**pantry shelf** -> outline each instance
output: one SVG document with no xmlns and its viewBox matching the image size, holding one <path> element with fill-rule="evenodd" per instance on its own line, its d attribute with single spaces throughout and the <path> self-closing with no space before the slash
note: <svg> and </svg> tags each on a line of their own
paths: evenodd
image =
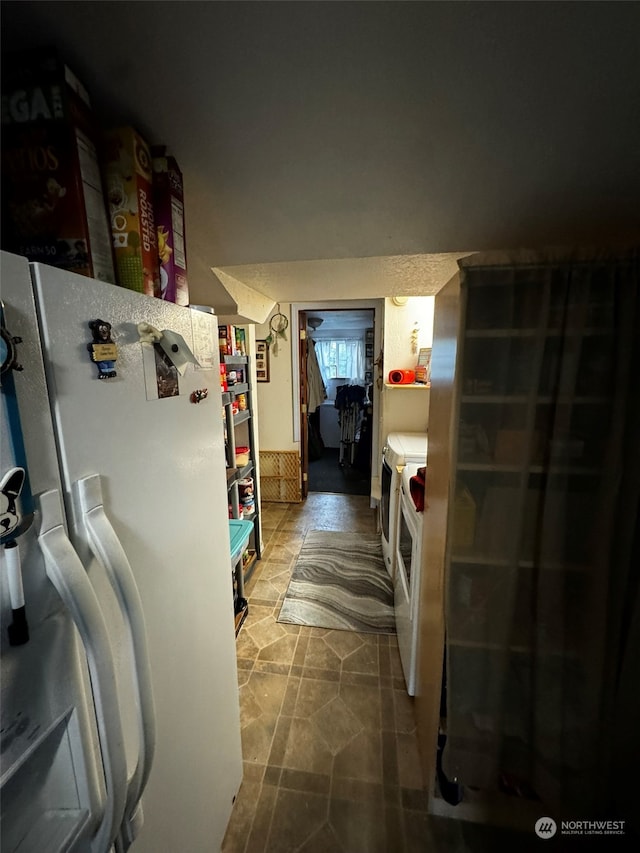
<svg viewBox="0 0 640 853">
<path fill-rule="evenodd" d="M 255 475 L 256 469 L 257 445 L 254 431 L 253 408 L 255 404 L 253 387 L 250 378 L 251 361 L 249 356 L 221 354 L 221 364 L 226 374 L 234 371 L 243 379 L 221 392 L 225 429 L 225 446 L 227 461 L 227 486 L 230 519 L 242 521 L 248 525 L 249 533 L 246 551 L 251 555 L 251 559 L 241 559 L 237 565 L 237 571 L 242 577 L 241 589 L 251 576 L 257 560 L 261 558 L 262 547 L 260 527 L 260 504 L 258 479 Z M 242 623 L 242 619 L 236 629 L 237 633 Z"/>
</svg>

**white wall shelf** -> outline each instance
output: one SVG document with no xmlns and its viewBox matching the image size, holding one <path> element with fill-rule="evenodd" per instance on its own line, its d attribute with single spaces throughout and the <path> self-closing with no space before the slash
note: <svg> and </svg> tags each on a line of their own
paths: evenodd
<svg viewBox="0 0 640 853">
<path fill-rule="evenodd" d="M 430 390 L 430 385 L 423 384 L 417 383 L 403 384 L 399 384 L 385 383 L 385 389 L 390 389 L 394 390 L 398 389 L 413 390 Z"/>
</svg>

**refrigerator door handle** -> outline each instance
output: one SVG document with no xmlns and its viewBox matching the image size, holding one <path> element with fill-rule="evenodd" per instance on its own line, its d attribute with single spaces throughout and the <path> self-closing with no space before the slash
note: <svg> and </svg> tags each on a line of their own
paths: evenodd
<svg viewBox="0 0 640 853">
<path fill-rule="evenodd" d="M 139 831 L 142 821 L 140 801 L 150 773 L 156 744 L 156 719 L 144 613 L 139 592 L 129 560 L 104 508 L 100 474 L 94 474 L 76 481 L 77 494 L 91 550 L 100 563 L 104 566 L 128 627 L 134 682 L 138 700 L 139 754 L 137 764 L 128 786 L 126 809 L 126 824 L 123 828 L 124 841 L 130 843 Z"/>
<path fill-rule="evenodd" d="M 44 557 L 47 575 L 68 610 L 81 638 L 88 660 L 101 749 L 107 796 L 100 825 L 91 842 L 91 850 L 95 853 L 105 853 L 110 850 L 119 833 L 125 811 L 127 768 L 114 662 L 105 619 L 95 592 L 82 563 L 71 543 L 64 528 L 61 497 L 58 490 L 52 490 L 40 495 L 39 502 L 41 515 L 38 542 Z"/>
</svg>

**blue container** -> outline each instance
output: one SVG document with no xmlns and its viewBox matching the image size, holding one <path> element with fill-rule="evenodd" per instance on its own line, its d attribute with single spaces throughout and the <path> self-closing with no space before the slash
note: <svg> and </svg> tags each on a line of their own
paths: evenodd
<svg viewBox="0 0 640 853">
<path fill-rule="evenodd" d="M 230 519 L 229 524 L 230 542 L 231 560 L 233 565 L 237 561 L 247 547 L 250 535 L 253 529 L 253 522 L 236 519 Z"/>
</svg>

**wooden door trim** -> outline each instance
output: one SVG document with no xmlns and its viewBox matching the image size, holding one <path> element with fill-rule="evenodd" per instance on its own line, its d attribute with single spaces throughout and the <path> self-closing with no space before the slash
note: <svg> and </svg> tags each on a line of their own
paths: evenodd
<svg viewBox="0 0 640 853">
<path fill-rule="evenodd" d="M 299 408 L 300 428 L 301 487 L 301 494 L 303 501 L 308 495 L 308 471 L 309 467 L 308 428 L 308 392 L 307 369 L 308 346 L 307 327 L 307 311 L 299 311 L 298 316 L 299 375 L 300 379 L 300 404 Z"/>
</svg>

